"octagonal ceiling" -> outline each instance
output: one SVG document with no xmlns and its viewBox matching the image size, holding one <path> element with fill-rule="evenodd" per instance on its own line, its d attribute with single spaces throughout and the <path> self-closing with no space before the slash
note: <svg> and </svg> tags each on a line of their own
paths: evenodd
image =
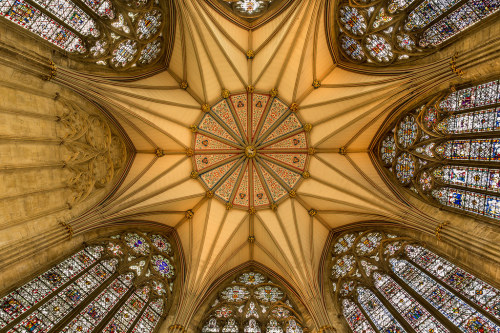
<svg viewBox="0 0 500 333">
<path fill-rule="evenodd" d="M 86 88 L 87 92 L 111 110 L 134 143 L 137 153 L 130 171 L 117 193 L 98 211 L 85 216 L 78 223 L 99 223 L 103 220 L 142 219 L 156 221 L 176 228 L 181 239 L 186 261 L 186 286 L 175 322 L 188 323 L 201 301 L 200 297 L 221 274 L 249 260 L 258 261 L 283 276 L 298 292 L 319 326 L 329 323 L 318 283 L 320 258 L 330 230 L 361 221 L 391 221 L 416 226 L 423 220 L 436 221 L 396 198 L 381 179 L 368 153 L 370 143 L 394 101 L 412 84 L 419 81 L 405 76 L 383 78 L 346 71 L 337 67 L 329 52 L 324 26 L 325 0 L 294 1 L 277 17 L 255 30 L 246 30 L 221 17 L 215 9 L 203 1 L 178 0 L 177 5 L 177 27 L 173 52 L 168 71 L 131 83 L 115 83 L 104 80 Z M 280 102 L 284 109 L 273 116 L 282 123 L 295 116 L 295 125 L 283 131 L 284 139 L 292 139 L 307 127 L 307 144 L 301 148 L 290 146 L 282 149 L 283 159 L 266 156 L 259 143 L 275 141 L 266 139 L 277 126 L 267 122 L 269 129 L 255 139 L 245 131 L 245 115 L 237 121 L 238 105 L 233 102 L 238 94 L 245 97 L 247 121 L 260 106 L 264 115 L 270 117 L 271 99 Z M 217 151 L 234 163 L 215 177 L 214 183 L 223 186 L 230 177 L 234 178 L 222 196 L 204 177 L 196 158 L 203 149 L 197 142 L 201 135 L 218 142 Z M 264 173 L 270 173 L 269 181 L 259 181 L 265 188 L 262 194 L 273 198 L 256 210 L 256 203 L 241 202 L 242 209 L 236 209 L 235 197 L 242 178 L 249 177 L 247 165 L 256 165 L 256 179 L 265 179 Z M 280 174 L 279 168 L 296 174 L 297 181 L 288 183 Z M 203 156 L 213 160 L 212 165 L 221 166 L 225 163 L 206 150 Z M 303 167 L 295 168 L 285 160 L 304 157 Z M 282 193 L 273 197 L 271 179 L 284 189 Z M 214 120 L 210 128 L 203 126 L 208 116 Z M 259 96 L 266 99 L 266 107 L 257 105 Z M 251 121 L 246 123 L 246 130 L 252 129 Z M 231 157 L 231 148 L 239 152 Z M 220 103 L 227 105 L 219 112 Z M 243 171 L 234 172 L 240 165 Z"/>
</svg>

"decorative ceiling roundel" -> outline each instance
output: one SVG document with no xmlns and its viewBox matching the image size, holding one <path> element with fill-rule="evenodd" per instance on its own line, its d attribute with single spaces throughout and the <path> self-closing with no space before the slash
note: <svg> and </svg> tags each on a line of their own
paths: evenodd
<svg viewBox="0 0 500 333">
<path fill-rule="evenodd" d="M 205 112 L 194 130 L 193 166 L 195 174 L 209 192 L 224 202 L 228 209 L 232 207 L 251 210 L 268 207 L 275 208 L 278 202 L 289 195 L 294 196 L 296 187 L 302 178 L 308 176 L 307 169 L 309 157 L 308 152 L 308 132 L 311 126 L 302 122 L 294 111 L 296 107 L 291 108 L 276 96 L 260 93 L 242 93 L 230 95 L 210 108 L 205 108 Z"/>
</svg>

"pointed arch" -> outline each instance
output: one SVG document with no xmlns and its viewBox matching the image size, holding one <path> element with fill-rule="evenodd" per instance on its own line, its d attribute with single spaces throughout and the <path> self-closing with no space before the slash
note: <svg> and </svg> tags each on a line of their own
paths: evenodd
<svg viewBox="0 0 500 333">
<path fill-rule="evenodd" d="M 486 282 L 463 268 L 461 263 L 430 249 L 426 244 L 406 235 L 395 229 L 384 227 L 354 227 L 349 230 L 332 234 L 332 239 L 325 254 L 325 273 L 329 278 L 325 280 L 327 293 L 326 297 L 331 297 L 339 314 L 341 314 L 347 327 L 354 332 L 370 332 L 385 331 L 404 332 L 409 331 L 426 332 L 431 329 L 435 332 L 472 332 L 480 329 L 486 332 L 494 332 L 499 329 L 500 314 L 499 310 L 500 290 L 491 282 Z"/>
<path fill-rule="evenodd" d="M 157 331 L 175 299 L 175 293 L 178 288 L 178 263 L 179 255 L 175 241 L 171 236 L 160 232 L 142 232 L 128 228 L 124 231 L 119 232 L 84 243 L 71 255 L 27 281 L 21 281 L 18 287 L 8 293 L 0 299 L 0 328 L 7 330 L 36 330 L 46 332 L 68 332 L 81 331 L 88 332 L 113 331 L 150 332 Z"/>
<path fill-rule="evenodd" d="M 0 23 L 22 34 L 32 37 L 38 42 L 50 46 L 62 56 L 66 56 L 75 61 L 75 67 L 83 66 L 86 70 L 117 72 L 127 71 L 136 73 L 150 71 L 154 68 L 165 67 L 168 63 L 175 30 L 174 8 L 171 1 L 142 0 L 138 1 L 126 1 L 104 0 L 100 1 L 80 0 L 7 0 L 0 5 Z"/>
<path fill-rule="evenodd" d="M 326 13 L 327 17 L 327 26 L 332 54 L 341 63 L 352 64 L 356 67 L 372 68 L 396 65 L 404 65 L 437 51 L 469 33 L 490 24 L 494 24 L 500 8 L 499 4 L 488 1 L 440 1 L 424 0 L 398 1 L 386 0 L 376 1 L 350 1 L 330 2 Z M 476 44 L 481 41 L 471 41 Z"/>
<path fill-rule="evenodd" d="M 307 329 L 310 316 L 301 302 L 288 284 L 273 272 L 255 262 L 248 262 L 228 272 L 219 278 L 214 284 L 207 295 L 205 303 L 201 306 L 197 315 L 198 320 L 193 321 L 193 325 L 197 325 L 196 331 L 208 332 L 302 332 Z"/>
<path fill-rule="evenodd" d="M 497 114 L 500 109 L 498 75 L 490 78 L 484 78 L 480 81 L 438 93 L 427 98 L 414 108 L 405 110 L 388 125 L 376 148 L 378 160 L 391 181 L 427 203 L 457 212 L 478 217 L 482 220 L 497 223 L 500 218 L 497 207 L 500 203 L 498 192 L 500 172 L 498 165 L 499 156 L 497 150 L 500 128 Z"/>
</svg>

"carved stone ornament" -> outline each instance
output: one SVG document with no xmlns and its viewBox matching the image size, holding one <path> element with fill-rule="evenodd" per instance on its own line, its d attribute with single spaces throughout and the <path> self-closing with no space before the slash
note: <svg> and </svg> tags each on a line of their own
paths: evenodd
<svg viewBox="0 0 500 333">
<path fill-rule="evenodd" d="M 119 170 L 123 168 L 127 157 L 127 151 L 123 140 L 112 131 L 106 119 L 99 115 L 90 114 L 76 104 L 65 99 L 59 99 L 60 107 L 59 125 L 57 134 L 62 143 L 62 157 L 64 168 L 69 171 L 70 175 L 67 181 L 69 187 L 72 191 L 72 195 L 68 200 L 68 204 L 73 205 L 84 200 L 96 189 L 105 187 L 112 183 Z"/>
</svg>

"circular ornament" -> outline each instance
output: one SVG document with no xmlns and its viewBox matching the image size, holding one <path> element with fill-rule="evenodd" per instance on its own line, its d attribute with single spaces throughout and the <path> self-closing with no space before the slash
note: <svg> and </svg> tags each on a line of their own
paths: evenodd
<svg viewBox="0 0 500 333">
<path fill-rule="evenodd" d="M 221 298 L 229 302 L 240 302 L 248 299 L 249 295 L 249 291 L 244 287 L 240 286 L 232 286 L 224 289 L 221 293 Z"/>
<path fill-rule="evenodd" d="M 120 43 L 112 52 L 113 57 L 110 62 L 116 67 L 123 67 L 133 60 L 137 52 L 137 42 L 132 40 L 127 40 Z"/>
<path fill-rule="evenodd" d="M 349 58 L 356 61 L 361 61 L 365 59 L 365 54 L 361 46 L 357 41 L 352 38 L 345 35 L 340 36 L 340 44 L 342 49 Z"/>
<path fill-rule="evenodd" d="M 284 294 L 279 288 L 271 286 L 262 286 L 257 288 L 255 292 L 255 297 L 259 300 L 265 302 L 269 302 L 273 303 L 278 301 L 282 299 L 284 295 Z"/>
<path fill-rule="evenodd" d="M 159 251 L 169 254 L 171 251 L 171 246 L 169 242 L 162 236 L 161 235 L 153 234 L 154 235 L 150 235 L 149 237 L 152 243 Z"/>
<path fill-rule="evenodd" d="M 125 237 L 125 241 L 128 246 L 135 252 L 140 254 L 147 255 L 149 252 L 149 245 L 144 238 L 135 233 L 127 233 Z"/>
<path fill-rule="evenodd" d="M 343 236 L 335 243 L 334 247 L 334 251 L 337 255 L 338 254 L 342 253 L 350 249 L 354 242 L 356 238 L 356 235 L 351 233 L 352 234 L 347 234 Z"/>
<path fill-rule="evenodd" d="M 365 42 L 365 46 L 369 53 L 371 57 L 375 60 L 380 63 L 388 63 L 393 60 L 394 56 L 391 45 L 387 42 L 385 38 L 379 35 L 372 34 L 366 37 Z"/>
<path fill-rule="evenodd" d="M 208 108 L 197 125 L 194 137 L 192 160 L 194 169 L 204 187 L 227 206 L 244 209 L 250 212 L 263 208 L 270 208 L 287 197 L 290 192 L 294 191 L 301 180 L 309 162 L 307 128 L 290 108 L 275 95 L 253 92 L 246 92 L 230 95 Z"/>
<path fill-rule="evenodd" d="M 380 151 L 382 160 L 385 164 L 390 165 L 393 163 L 396 153 L 396 146 L 395 141 L 393 135 L 388 135 L 382 142 Z"/>
<path fill-rule="evenodd" d="M 418 126 L 415 119 L 412 115 L 407 115 L 400 123 L 398 127 L 397 134 L 398 144 L 405 148 L 409 147 L 409 146 L 415 142 L 417 137 L 418 131 Z"/>
<path fill-rule="evenodd" d="M 345 6 L 340 8 L 340 20 L 342 23 L 345 30 L 353 34 L 358 36 L 362 36 L 366 31 L 366 27 L 367 27 L 365 18 L 361 14 L 357 9 L 349 6 Z"/>
<path fill-rule="evenodd" d="M 160 255 L 156 255 L 154 256 L 153 257 L 153 266 L 159 273 L 161 275 L 164 277 L 169 278 L 173 277 L 174 273 L 174 269 L 172 265 L 170 264 L 169 260 L 164 257 Z"/>
<path fill-rule="evenodd" d="M 357 244 L 356 248 L 356 252 L 360 255 L 364 255 L 369 253 L 376 249 L 380 244 L 381 238 L 382 240 L 382 236 L 379 232 L 375 232 L 373 233 L 369 233 L 363 236 Z"/>
<path fill-rule="evenodd" d="M 351 271 L 354 265 L 355 261 L 353 256 L 351 255 L 345 255 L 338 259 L 337 259 L 332 268 L 334 277 L 337 278 L 345 276 L 347 273 Z"/>
<path fill-rule="evenodd" d="M 402 184 L 410 184 L 411 180 L 415 173 L 415 161 L 409 153 L 404 152 L 397 158 L 395 167 L 396 171 L 396 177 L 400 180 Z"/>
</svg>

